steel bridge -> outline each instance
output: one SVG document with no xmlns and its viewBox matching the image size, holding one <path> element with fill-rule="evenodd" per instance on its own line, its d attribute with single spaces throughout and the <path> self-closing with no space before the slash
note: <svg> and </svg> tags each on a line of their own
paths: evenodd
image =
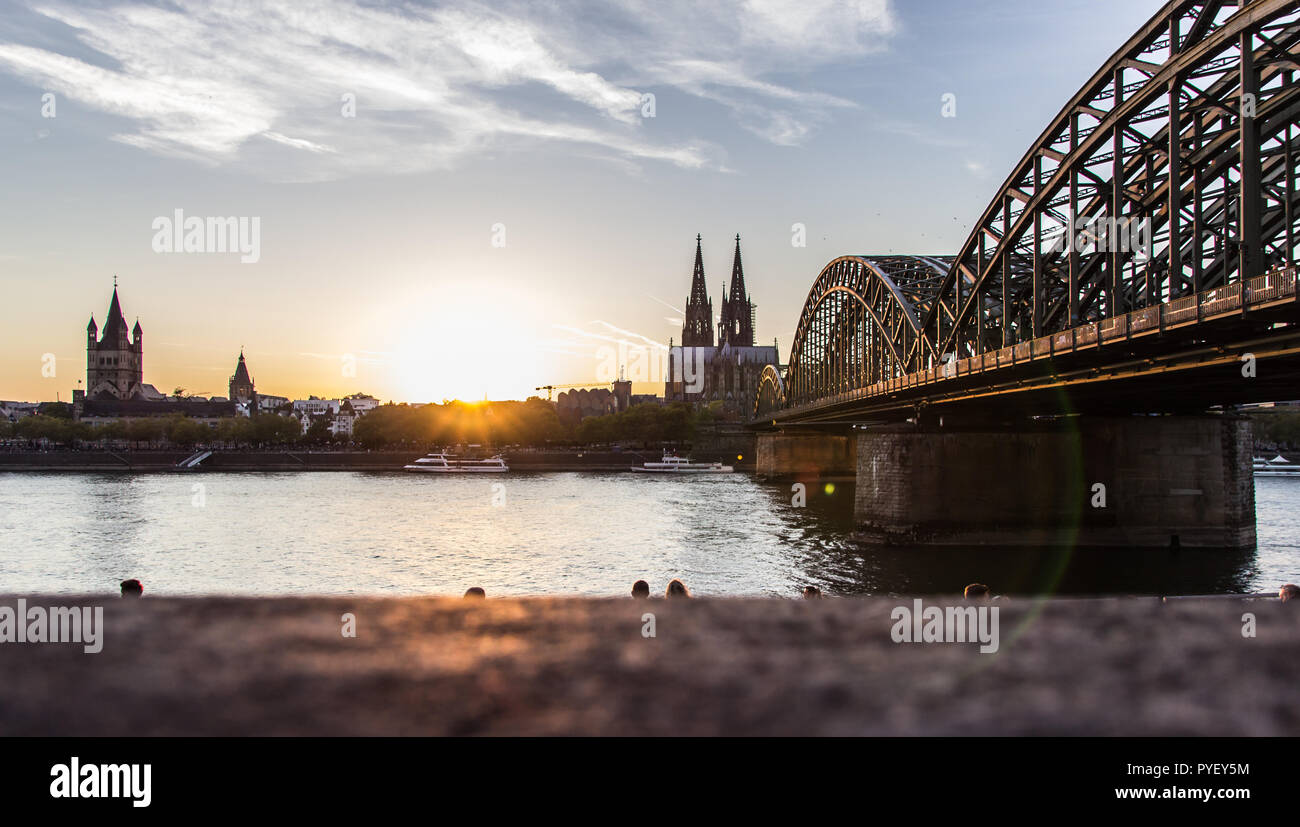
<svg viewBox="0 0 1300 827">
<path fill-rule="evenodd" d="M 1297 151 L 1300 147 L 1300 4 L 1292 0 L 1172 0 L 1107 61 L 1063 108 L 1010 173 L 956 256 L 846 255 L 831 261 L 817 276 L 799 318 L 788 368 L 767 367 L 754 402 L 753 423 L 768 426 L 901 419 L 923 412 L 1003 408 L 1027 414 L 1202 410 L 1211 405 L 1300 398 L 1300 292 L 1298 280 Z"/>
</svg>

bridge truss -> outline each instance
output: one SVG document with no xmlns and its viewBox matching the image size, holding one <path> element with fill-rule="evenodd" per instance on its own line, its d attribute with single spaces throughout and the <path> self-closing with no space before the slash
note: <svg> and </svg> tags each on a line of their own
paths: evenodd
<svg viewBox="0 0 1300 827">
<path fill-rule="evenodd" d="M 1004 182 L 956 257 L 846 255 L 829 263 L 817 277 L 802 311 L 785 374 L 770 366 L 761 380 L 753 414 L 760 420 L 785 410 L 877 389 L 941 370 L 940 378 L 951 377 L 953 365 L 1003 366 L 1002 354 L 1070 331 L 1072 349 L 1090 327 L 1101 342 L 1101 327 L 1130 317 L 1155 311 L 1163 331 L 1166 310 L 1195 301 L 1197 308 L 1227 287 L 1256 284 L 1265 273 L 1296 262 L 1300 233 L 1296 194 L 1300 123 L 1300 5 L 1295 0 L 1172 0 L 1100 68 L 1045 129 Z"/>
</svg>

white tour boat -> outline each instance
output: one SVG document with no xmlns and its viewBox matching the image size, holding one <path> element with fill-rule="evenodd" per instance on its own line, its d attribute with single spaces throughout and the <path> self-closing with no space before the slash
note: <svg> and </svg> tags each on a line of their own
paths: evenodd
<svg viewBox="0 0 1300 827">
<path fill-rule="evenodd" d="M 632 466 L 631 471 L 662 473 L 731 473 L 735 470 L 732 466 L 724 465 L 720 462 L 704 463 L 696 463 L 687 458 L 683 458 L 668 454 L 665 454 L 660 462 L 646 462 L 641 466 Z"/>
<path fill-rule="evenodd" d="M 1270 460 L 1257 457 L 1253 459 L 1253 470 L 1255 476 L 1300 476 L 1300 465 L 1290 463 L 1286 458 L 1279 454 Z"/>
<path fill-rule="evenodd" d="M 509 470 L 501 456 L 496 456 L 486 459 L 463 459 L 454 455 L 439 452 L 431 453 L 404 466 L 404 470 L 419 472 L 440 473 L 502 473 Z"/>
</svg>

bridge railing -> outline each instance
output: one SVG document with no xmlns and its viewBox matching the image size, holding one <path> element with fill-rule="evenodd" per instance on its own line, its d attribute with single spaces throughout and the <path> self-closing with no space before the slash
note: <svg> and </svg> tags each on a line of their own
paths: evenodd
<svg viewBox="0 0 1300 827">
<path fill-rule="evenodd" d="M 1123 315 L 1076 327 L 948 363 L 788 407 L 785 413 L 816 409 L 827 405 L 890 394 L 977 374 L 999 370 L 1028 362 L 1095 348 L 1112 342 L 1188 326 L 1288 300 L 1300 301 L 1300 268 L 1293 265 L 1278 268 L 1254 278 L 1129 312 Z"/>
</svg>

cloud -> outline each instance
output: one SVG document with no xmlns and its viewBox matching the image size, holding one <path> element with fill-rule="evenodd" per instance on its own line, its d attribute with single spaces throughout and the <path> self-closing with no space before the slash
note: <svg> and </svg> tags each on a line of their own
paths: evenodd
<svg viewBox="0 0 1300 827">
<path fill-rule="evenodd" d="M 848 101 L 807 87 L 807 72 L 878 51 L 897 30 L 889 0 L 862 0 L 847 4 L 821 0 L 732 0 L 702 6 L 671 0 L 548 4 L 459 0 L 435 8 L 406 4 L 375 6 L 328 0 L 304 4 L 181 0 L 163 5 L 113 3 L 89 7 L 58 1 L 33 6 L 41 25 L 41 46 L 0 41 L 0 70 L 123 120 L 115 139 L 151 152 L 217 164 L 243 164 L 287 178 L 324 178 L 367 172 L 408 172 L 447 167 L 472 154 L 537 142 L 558 142 L 600 151 L 635 162 L 663 162 L 686 168 L 725 169 L 723 150 L 714 139 L 686 134 L 700 122 L 653 130 L 642 117 L 642 94 L 676 92 L 720 105 L 726 116 L 773 144 L 799 144 Z M 659 102 L 656 118 L 672 118 Z"/>
</svg>

